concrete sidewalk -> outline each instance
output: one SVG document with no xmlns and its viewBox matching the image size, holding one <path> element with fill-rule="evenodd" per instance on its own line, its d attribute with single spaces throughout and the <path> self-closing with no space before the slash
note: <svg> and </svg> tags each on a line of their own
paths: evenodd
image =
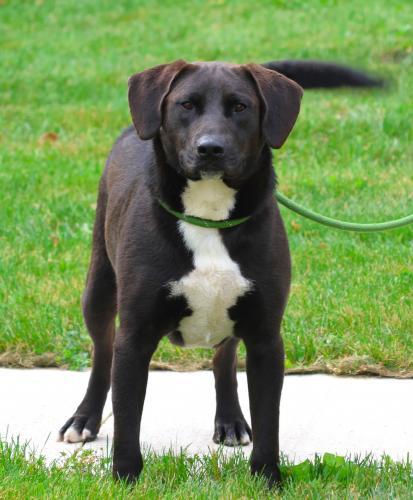
<svg viewBox="0 0 413 500">
<path fill-rule="evenodd" d="M 378 458 L 385 453 L 398 460 L 406 459 L 408 453 L 413 456 L 413 380 L 401 380 L 370 378 L 341 378 L 324 375 L 291 376 L 286 376 L 282 398 L 280 439 L 281 449 L 291 460 L 300 461 L 317 453 L 331 452 L 346 455 L 371 453 Z M 9 440 L 19 436 L 20 442 L 30 440 L 31 447 L 51 460 L 75 450 L 79 445 L 56 442 L 57 431 L 71 415 L 83 397 L 89 376 L 89 372 L 72 372 L 54 369 L 30 370 L 0 369 L 0 436 Z M 185 447 L 189 453 L 205 453 L 217 447 L 212 441 L 215 398 L 212 372 L 175 373 L 171 372 L 150 372 L 148 387 L 142 423 L 142 444 L 159 452 L 172 447 L 175 451 Z M 85 446 L 107 453 L 111 446 L 113 422 L 113 416 L 104 423 L 97 441 Z M 249 422 L 249 415 L 246 374 L 238 373 L 241 405 Z M 104 412 L 104 417 L 111 412 L 110 396 Z M 250 444 L 242 449 L 247 455 L 251 450 Z"/>
</svg>

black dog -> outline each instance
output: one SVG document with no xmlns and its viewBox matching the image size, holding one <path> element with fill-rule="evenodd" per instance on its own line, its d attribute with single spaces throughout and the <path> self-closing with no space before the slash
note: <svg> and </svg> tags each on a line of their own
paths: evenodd
<svg viewBox="0 0 413 500">
<path fill-rule="evenodd" d="M 161 338 L 167 335 L 173 343 L 189 347 L 200 346 L 217 348 L 213 361 L 216 390 L 215 442 L 228 445 L 247 444 L 252 438 L 251 472 L 264 474 L 272 485 L 280 480 L 278 430 L 280 397 L 283 381 L 284 354 L 280 328 L 290 283 L 290 257 L 286 234 L 273 193 L 276 183 L 270 147 L 279 149 L 288 137 L 299 112 L 302 89 L 298 84 L 274 70 L 279 69 L 305 86 L 370 85 L 380 84 L 365 75 L 339 66 L 296 62 L 238 65 L 176 61 L 135 74 L 129 81 L 129 103 L 134 126 L 126 130 L 117 141 L 110 155 L 100 184 L 91 261 L 83 303 L 84 319 L 94 343 L 93 367 L 86 395 L 75 413 L 60 430 L 61 439 L 70 442 L 94 439 L 97 435 L 108 390 L 112 383 L 115 430 L 113 466 L 113 476 L 130 480 L 137 478 L 143 466 L 139 443 L 139 434 L 150 360 Z M 252 432 L 243 415 L 238 401 L 236 375 L 236 349 L 240 338 L 245 343 Z M 221 229 L 198 227 L 175 217 L 169 210 L 216 221 L 247 218 L 240 224 Z M 115 336 L 115 314 L 119 314 L 120 326 Z"/>
</svg>

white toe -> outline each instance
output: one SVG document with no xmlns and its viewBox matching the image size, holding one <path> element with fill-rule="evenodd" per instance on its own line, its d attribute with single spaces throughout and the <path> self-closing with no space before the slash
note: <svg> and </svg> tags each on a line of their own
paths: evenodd
<svg viewBox="0 0 413 500">
<path fill-rule="evenodd" d="M 75 443 L 83 441 L 83 437 L 82 436 L 75 428 L 71 427 L 69 427 L 69 429 L 65 432 L 63 440 L 67 443 Z"/>
<path fill-rule="evenodd" d="M 232 437 L 230 438 L 226 437 L 224 441 L 224 445 L 233 447 L 238 445 L 238 443 L 235 437 L 233 439 Z"/>
<path fill-rule="evenodd" d="M 82 433 L 82 440 L 86 440 L 92 436 L 92 434 L 90 430 L 85 428 Z"/>
<path fill-rule="evenodd" d="M 246 433 L 242 433 L 240 437 L 240 442 L 242 445 L 246 445 L 250 443 L 250 439 L 248 433 L 244 432 Z"/>
</svg>

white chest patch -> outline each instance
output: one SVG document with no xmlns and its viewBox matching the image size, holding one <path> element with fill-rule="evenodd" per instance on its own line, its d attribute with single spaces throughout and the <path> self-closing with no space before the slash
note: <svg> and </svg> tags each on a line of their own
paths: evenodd
<svg viewBox="0 0 413 500">
<path fill-rule="evenodd" d="M 172 282 L 170 286 L 172 296 L 184 295 L 192 311 L 191 315 L 183 318 L 178 327 L 186 347 L 212 347 L 233 334 L 233 321 L 229 318 L 228 309 L 236 303 L 237 299 L 251 289 L 251 283 L 242 276 L 238 264 L 231 259 L 219 233 L 218 229 L 203 228 L 182 221 L 178 224 L 186 246 L 192 252 L 194 269 L 178 281 Z M 189 181 L 182 198 L 186 214 L 216 220 L 222 220 L 227 218 L 235 202 L 235 191 L 224 184 L 222 180 L 215 178 L 210 178 L 197 181 Z"/>
</svg>

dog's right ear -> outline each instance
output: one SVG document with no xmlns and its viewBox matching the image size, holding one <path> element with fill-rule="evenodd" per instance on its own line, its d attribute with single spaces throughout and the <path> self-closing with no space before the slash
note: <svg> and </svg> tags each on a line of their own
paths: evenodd
<svg viewBox="0 0 413 500">
<path fill-rule="evenodd" d="M 168 64 L 160 65 L 135 74 L 129 78 L 128 84 L 129 88 L 128 92 L 128 96 L 130 111 L 133 123 L 140 138 L 146 140 L 154 137 L 161 127 L 162 121 L 162 104 L 171 87 L 172 83 L 184 67 L 189 64 L 183 60 L 178 60 Z"/>
</svg>

